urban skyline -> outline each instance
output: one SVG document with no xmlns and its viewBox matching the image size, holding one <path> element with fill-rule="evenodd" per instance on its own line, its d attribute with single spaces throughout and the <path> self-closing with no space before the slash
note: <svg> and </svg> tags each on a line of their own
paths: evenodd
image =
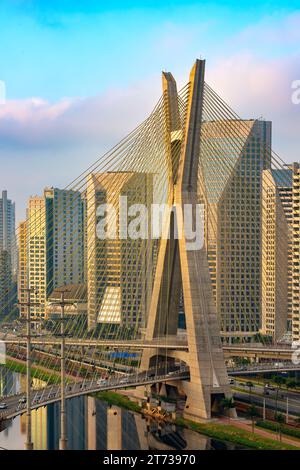
<svg viewBox="0 0 300 470">
<path fill-rule="evenodd" d="M 6 104 L 0 105 L 1 166 L 0 187 L 5 187 L 17 203 L 17 221 L 22 220 L 28 196 L 38 194 L 41 187 L 54 186 L 64 188 L 64 173 L 74 178 L 84 166 L 81 162 L 91 163 L 144 119 L 159 96 L 159 71 L 172 68 L 182 86 L 191 61 L 202 54 L 210 59 L 207 81 L 242 117 L 253 118 L 262 116 L 267 120 L 272 120 L 274 131 L 273 147 L 288 164 L 298 160 L 298 143 L 296 137 L 299 126 L 299 105 L 292 103 L 293 83 L 299 80 L 298 73 L 299 6 L 296 1 L 287 3 L 277 0 L 271 13 L 263 2 L 244 4 L 204 2 L 202 6 L 191 0 L 184 2 L 180 0 L 164 6 L 161 2 L 149 2 L 136 8 L 136 2 L 110 4 L 112 11 L 94 1 L 86 5 L 73 5 L 68 2 L 30 2 L 31 6 L 25 6 L 25 1 L 11 2 L 6 0 L 1 4 L 0 29 L 3 43 L 10 44 L 11 61 L 8 51 L 2 51 L 0 60 L 1 76 L 6 85 Z M 106 33 L 117 59 L 106 48 Z M 17 34 L 13 34 L 15 21 L 21 26 Z M 136 35 L 143 37 L 143 41 L 133 41 Z M 122 71 L 122 81 L 118 80 L 119 74 L 115 67 Z M 130 33 L 121 34 L 128 24 Z M 79 57 L 84 57 L 84 66 L 80 65 Z M 55 171 L 56 164 L 62 168 L 60 172 Z M 14 171 L 15 166 L 21 169 L 20 174 Z M 122 43 L 122 54 L 118 49 Z"/>
<path fill-rule="evenodd" d="M 95 456 L 102 465 L 122 463 L 134 467 L 143 464 L 202 464 L 200 450 L 232 450 L 233 459 L 243 450 L 300 450 L 300 157 L 299 153 L 300 99 L 299 54 L 300 2 L 276 0 L 273 5 L 257 2 L 175 0 L 171 2 L 127 0 L 104 5 L 98 2 L 4 0 L 0 5 L 0 38 L 3 45 L 0 63 L 0 450 L 26 450 L 24 460 L 39 455 L 34 450 L 58 450 L 49 454 L 49 459 L 80 463 L 81 456 L 64 450 L 98 451 L 84 454 L 86 466 Z"/>
<path fill-rule="evenodd" d="M 262 120 L 242 120 L 236 118 L 234 112 L 204 81 L 205 61 L 197 59 L 192 69 L 188 85 L 178 92 L 176 82 L 171 73 L 162 73 L 163 97 L 146 121 L 79 177 L 67 189 L 45 188 L 42 195 L 29 197 L 26 218 L 15 232 L 7 228 L 14 226 L 14 205 L 3 190 L 1 276 L 8 281 L 7 287 L 1 284 L 3 307 L 3 342 L 8 346 L 9 361 L 26 360 L 26 398 L 20 398 L 13 381 L 8 396 L 20 403 L 13 412 L 4 401 L 1 405 L 7 416 L 17 416 L 26 407 L 25 432 L 25 450 L 47 445 L 35 439 L 36 416 L 30 407 L 42 407 L 44 392 L 38 398 L 31 377 L 33 369 L 52 371 L 47 379 L 49 391 L 44 403 L 60 400 L 60 437 L 49 434 L 61 451 L 73 445 L 69 440 L 70 422 L 77 423 L 66 400 L 70 391 L 77 397 L 99 388 L 122 388 L 135 385 L 130 400 L 137 400 L 146 415 L 151 410 L 145 402 L 145 392 L 150 404 L 154 390 L 143 385 L 164 382 L 158 393 L 174 393 L 177 401 L 184 398 L 185 404 L 182 416 L 193 421 L 210 420 L 225 413 L 225 403 L 231 403 L 227 416 L 236 417 L 238 408 L 233 402 L 234 388 L 228 375 L 231 364 L 238 365 L 235 355 L 224 358 L 226 349 L 237 348 L 239 357 L 249 365 L 240 369 L 251 372 L 256 365 L 246 357 L 245 345 L 253 342 L 263 357 L 273 355 L 271 347 L 284 347 L 283 352 L 291 357 L 293 361 L 282 363 L 281 368 L 297 367 L 292 346 L 299 336 L 299 164 L 285 165 L 272 150 L 271 122 Z M 138 229 L 132 237 L 122 225 L 124 217 L 140 215 L 135 222 L 138 226 L 145 223 L 150 207 L 151 217 L 158 217 L 153 210 L 153 201 L 163 204 L 163 231 L 157 239 L 150 232 L 144 239 Z M 182 223 L 183 208 L 191 206 L 192 224 L 199 231 L 195 209 L 202 202 L 204 243 L 188 249 L 191 240 Z M 120 433 L 116 441 L 111 439 L 110 426 L 121 428 L 122 416 L 115 408 L 107 410 L 107 447 L 119 450 L 123 441 Z M 18 268 L 19 319 L 11 300 L 16 293 L 12 267 L 8 275 L 9 251 L 17 253 L 18 238 Z M 55 372 L 59 360 L 60 384 L 53 387 L 49 381 Z M 66 384 L 67 374 L 72 377 L 84 374 L 83 383 Z M 127 198 L 128 213 L 123 213 L 121 196 Z M 278 363 L 261 361 L 264 367 L 276 368 Z M 106 230 L 104 234 L 97 227 L 102 216 Z M 107 375 L 94 381 L 99 375 L 97 368 L 106 370 Z M 25 340 L 26 355 L 20 353 L 20 342 Z M 119 372 L 129 374 L 126 378 L 118 377 Z M 19 342 L 19 353 L 13 348 Z M 21 324 L 26 321 L 26 332 Z"/>
<path fill-rule="evenodd" d="M 298 233 L 293 215 L 297 209 L 297 201 L 292 208 L 292 194 L 298 190 L 292 182 L 292 170 L 279 170 L 271 169 L 269 149 L 272 145 L 271 122 L 247 120 L 241 122 L 241 149 L 240 170 L 237 166 L 233 174 L 225 174 L 216 194 L 215 174 L 211 170 L 215 165 L 214 157 L 209 152 L 209 140 L 218 138 L 226 148 L 226 141 L 234 131 L 230 126 L 220 129 L 214 123 L 205 125 L 203 136 L 203 153 L 207 167 L 206 188 L 210 194 L 209 209 L 211 213 L 206 235 L 209 267 L 216 306 L 224 339 L 239 333 L 241 338 L 249 338 L 260 332 L 277 340 L 282 338 L 288 331 L 292 331 L 294 341 L 299 339 L 299 313 L 293 297 L 297 299 L 297 283 L 292 261 L 297 254 L 293 249 L 294 239 L 290 228 L 282 228 L 282 216 L 293 228 L 297 237 Z M 116 204 L 118 193 L 108 191 L 110 186 L 118 186 L 126 173 L 101 174 L 92 176 L 107 186 L 107 197 L 104 188 L 93 197 L 88 181 L 86 192 L 44 188 L 44 196 L 29 197 L 26 222 L 19 222 L 17 234 L 19 256 L 18 298 L 21 302 L 26 300 L 26 288 L 30 286 L 38 291 L 37 301 L 41 306 L 32 308 L 32 318 L 45 318 L 45 309 L 54 290 L 62 286 L 88 284 L 87 298 L 89 317 L 110 318 L 109 323 L 121 323 L 122 290 L 121 271 L 117 274 L 113 268 L 111 287 L 106 288 L 106 294 L 93 296 L 92 291 L 98 283 L 90 280 L 95 276 L 106 277 L 109 271 L 109 256 L 117 256 L 112 266 L 121 255 L 114 251 L 121 242 L 113 242 L 108 258 L 100 261 L 100 270 L 97 275 L 97 250 L 92 233 L 97 221 L 95 217 L 97 206 L 102 200 Z M 275 194 L 278 216 L 264 199 L 269 196 L 270 189 L 265 189 L 271 184 L 279 187 L 279 200 Z M 140 184 L 136 175 L 136 182 L 141 185 L 131 202 L 142 203 L 147 201 L 141 195 L 144 190 L 153 192 L 154 188 L 147 182 Z M 279 241 L 273 244 L 274 252 L 270 259 L 270 227 L 267 217 L 274 223 L 274 215 L 279 218 L 273 230 Z M 142 324 L 146 324 L 146 316 L 132 306 L 133 324 L 138 315 Z M 249 246 L 249 252 L 244 252 L 250 227 L 255 238 L 254 245 Z M 15 204 L 8 200 L 9 209 L 13 215 L 11 224 L 14 224 Z M 279 257 L 274 266 L 280 271 L 274 275 L 271 265 L 274 255 Z M 141 295 L 145 296 L 150 288 L 141 284 Z M 244 220 L 239 214 L 247 206 L 248 217 Z M 241 176 L 250 192 L 248 196 L 240 180 Z M 115 304 L 113 313 L 108 311 L 111 302 Z M 234 274 L 227 269 L 231 266 L 237 266 Z M 298 168 L 296 162 L 293 167 L 296 176 Z M 93 315 L 91 305 L 98 305 Z M 241 233 L 246 233 L 246 239 L 242 242 Z M 279 254 L 277 243 L 283 244 Z M 24 315 L 26 310 L 20 306 L 20 312 Z M 3 190 L 4 202 L 8 194 Z M 245 278 L 249 287 L 245 291 Z M 145 298 L 142 305 L 147 310 Z M 76 258 L 75 263 L 72 257 L 74 251 Z M 61 271 L 62 261 L 66 267 Z M 277 280 L 270 284 L 269 278 Z M 75 233 L 75 247 L 72 233 Z M 230 246 L 235 247 L 231 254 Z M 247 132 L 242 126 L 248 126 Z M 13 232 L 10 237 L 16 239 Z M 14 276 L 18 273 L 15 267 Z M 150 200 L 147 195 L 149 208 Z"/>
</svg>

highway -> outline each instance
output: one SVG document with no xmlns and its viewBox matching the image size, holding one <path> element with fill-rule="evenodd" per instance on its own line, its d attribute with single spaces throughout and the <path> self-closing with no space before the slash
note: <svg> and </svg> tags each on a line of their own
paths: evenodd
<svg viewBox="0 0 300 470">
<path fill-rule="evenodd" d="M 264 387 L 256 384 L 255 383 L 251 390 L 251 394 L 249 391 L 249 387 L 245 386 L 246 382 L 239 382 L 238 378 L 233 386 L 234 398 L 241 401 L 246 402 L 252 401 L 252 403 L 258 406 L 263 406 L 263 399 Z M 289 414 L 296 416 L 300 416 L 300 394 L 296 392 L 289 391 L 283 390 L 279 390 L 278 397 L 278 411 L 285 413 L 287 405 L 287 397 L 288 401 Z M 277 393 L 276 389 L 274 390 L 266 389 L 268 394 L 265 398 L 266 398 L 266 407 L 275 410 L 276 408 L 276 397 Z M 240 389 L 244 389 L 243 392 L 239 390 L 235 390 L 236 387 Z"/>
<path fill-rule="evenodd" d="M 248 366 L 227 367 L 227 371 L 230 376 L 235 376 L 248 375 L 262 373 L 286 372 L 289 371 L 300 371 L 300 364 L 294 364 L 291 362 L 274 363 L 270 362 L 266 363 L 257 364 L 257 363 L 246 365 Z"/>
</svg>

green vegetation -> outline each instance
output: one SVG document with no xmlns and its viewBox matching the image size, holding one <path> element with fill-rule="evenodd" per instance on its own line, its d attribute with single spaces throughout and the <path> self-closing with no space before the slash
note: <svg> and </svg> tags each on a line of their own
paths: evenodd
<svg viewBox="0 0 300 470">
<path fill-rule="evenodd" d="M 292 378 L 287 378 L 285 384 L 287 389 L 294 389 L 298 387 L 299 386 L 299 382 L 296 379 Z"/>
<path fill-rule="evenodd" d="M 103 392 L 98 392 L 91 395 L 112 405 L 118 406 L 122 408 L 127 409 L 134 412 L 141 412 L 141 407 L 135 402 L 131 401 L 128 397 L 115 392 L 107 391 L 101 391 Z"/>
<path fill-rule="evenodd" d="M 229 420 L 230 418 L 230 410 L 234 408 L 235 408 L 235 404 L 233 399 L 232 397 L 230 398 L 223 398 L 220 404 L 221 408 L 225 411 L 229 412 Z"/>
<path fill-rule="evenodd" d="M 248 386 L 249 392 L 249 399 L 251 403 L 252 401 L 252 389 L 254 386 L 253 382 L 249 381 L 247 381 L 246 384 L 247 388 Z"/>
<path fill-rule="evenodd" d="M 247 391 L 245 388 L 240 387 L 232 386 L 232 390 L 244 393 L 245 395 Z M 263 397 L 264 395 L 263 393 L 259 393 L 255 391 L 254 393 L 252 390 L 252 397 L 254 396 L 258 396 Z"/>
<path fill-rule="evenodd" d="M 295 428 L 287 425 L 282 425 L 281 430 L 282 434 L 300 439 L 300 429 Z M 272 431 L 277 432 L 278 430 L 278 424 L 271 421 L 264 421 L 260 420 L 256 422 L 256 426 L 262 428 Z"/>
<path fill-rule="evenodd" d="M 254 336 L 253 341 L 256 343 L 262 343 L 264 345 L 272 345 L 273 340 L 272 336 L 268 335 L 260 334 L 262 333 L 258 333 Z"/>
<path fill-rule="evenodd" d="M 250 449 L 263 450 L 298 450 L 297 446 L 282 443 L 268 438 L 264 438 L 260 436 L 238 428 L 233 425 L 225 425 L 217 423 L 197 423 L 181 418 L 177 418 L 176 423 L 181 426 L 186 427 L 189 429 L 219 440 L 235 443 L 236 444 Z"/>
<path fill-rule="evenodd" d="M 33 366 L 32 364 L 31 377 L 42 380 L 50 384 L 55 384 L 60 383 L 60 365 L 56 364 L 52 364 L 48 366 L 49 372 L 42 369 L 43 365 L 39 366 L 38 359 Z M 6 359 L 6 364 L 3 365 L 16 373 L 26 374 L 26 360 L 19 361 L 14 359 L 11 355 L 10 357 Z M 80 371 L 76 371 L 76 376 L 78 377 L 89 378 L 92 373 L 85 366 L 81 365 Z M 66 380 L 67 383 L 71 382 L 70 376 L 69 378 L 67 375 Z M 65 372 L 68 374 L 68 367 Z M 72 373 L 69 374 L 72 375 Z"/>
<path fill-rule="evenodd" d="M 55 384 L 60 382 L 60 377 L 59 373 L 54 372 L 48 373 L 38 368 L 39 367 L 32 366 L 31 373 L 32 378 L 35 378 L 43 381 L 49 384 Z M 7 359 L 5 364 L 4 366 L 15 372 L 21 373 L 22 374 L 26 374 L 26 364 L 24 363 L 19 363 L 19 362 L 12 359 Z"/>
<path fill-rule="evenodd" d="M 236 357 L 234 360 L 236 366 L 238 365 L 242 366 L 246 366 L 250 364 L 251 362 L 249 358 L 240 357 Z"/>
<path fill-rule="evenodd" d="M 279 435 L 280 441 L 282 440 L 282 428 L 285 420 L 284 415 L 280 413 L 276 413 L 275 415 L 275 419 L 277 423 L 278 427 L 277 427 Z"/>
<path fill-rule="evenodd" d="M 258 377 L 260 376 L 254 377 L 256 378 L 252 380 L 253 384 L 264 386 L 266 382 L 267 383 L 275 385 L 280 388 L 289 390 L 290 389 L 297 391 L 295 392 L 300 391 L 300 383 L 297 379 L 290 377 L 286 377 L 280 376 L 281 378 L 279 379 L 280 385 L 278 382 L 277 375 L 272 375 L 272 376 L 268 378 L 264 377 Z M 236 379 L 240 382 L 247 382 L 247 378 L 239 377 Z"/>
<path fill-rule="evenodd" d="M 168 397 L 163 395 L 155 394 L 157 393 L 152 393 L 152 397 L 160 401 L 170 403 L 175 403 L 177 402 L 176 398 Z"/>
</svg>

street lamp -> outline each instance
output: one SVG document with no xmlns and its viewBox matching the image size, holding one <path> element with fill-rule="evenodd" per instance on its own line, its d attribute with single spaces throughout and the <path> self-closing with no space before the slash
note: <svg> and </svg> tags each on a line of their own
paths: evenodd
<svg viewBox="0 0 300 470">
<path fill-rule="evenodd" d="M 61 428 L 59 444 L 59 450 L 67 450 L 67 439 L 66 416 L 66 405 L 65 390 L 66 386 L 65 373 L 65 314 L 65 305 L 74 305 L 74 302 L 68 301 L 65 300 L 65 294 L 70 290 L 63 289 L 59 289 L 61 296 L 61 300 L 56 302 L 52 302 L 48 305 L 55 305 L 60 306 L 61 310 L 60 318 L 54 320 L 60 322 L 60 332 L 59 336 L 61 337 L 61 401 L 60 420 Z"/>
<path fill-rule="evenodd" d="M 27 324 L 26 345 L 27 352 L 26 357 L 27 380 L 26 381 L 26 433 L 25 450 L 33 450 L 33 446 L 31 430 L 31 335 L 31 306 L 40 306 L 40 304 L 31 302 L 31 295 L 32 291 L 36 296 L 37 291 L 31 288 L 27 288 L 23 290 L 27 293 L 27 302 L 22 302 L 18 301 L 18 305 L 27 307 L 27 315 L 25 321 Z"/>
</svg>

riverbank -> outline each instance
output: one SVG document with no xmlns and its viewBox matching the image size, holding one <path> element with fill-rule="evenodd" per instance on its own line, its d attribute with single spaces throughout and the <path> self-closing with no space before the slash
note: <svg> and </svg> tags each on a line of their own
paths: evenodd
<svg viewBox="0 0 300 470">
<path fill-rule="evenodd" d="M 127 410 L 139 413 L 143 412 L 142 411 L 142 407 L 136 402 L 131 400 L 126 396 L 119 393 L 109 391 L 105 391 L 101 392 L 97 392 L 90 395 L 107 403 L 111 405 L 118 406 L 121 408 L 127 409 Z"/>
<path fill-rule="evenodd" d="M 300 450 L 296 446 L 276 441 L 271 438 L 263 437 L 240 428 L 232 424 L 223 424 L 215 422 L 203 423 L 198 423 L 182 418 L 177 418 L 175 422 L 178 426 L 184 427 L 191 430 L 221 441 L 227 441 L 250 449 L 263 450 Z M 108 404 L 118 406 L 125 409 L 139 413 L 142 413 L 142 408 L 136 401 L 132 401 L 129 397 L 120 393 L 112 392 L 99 392 L 92 395 L 94 396 L 108 403 Z"/>
</svg>

